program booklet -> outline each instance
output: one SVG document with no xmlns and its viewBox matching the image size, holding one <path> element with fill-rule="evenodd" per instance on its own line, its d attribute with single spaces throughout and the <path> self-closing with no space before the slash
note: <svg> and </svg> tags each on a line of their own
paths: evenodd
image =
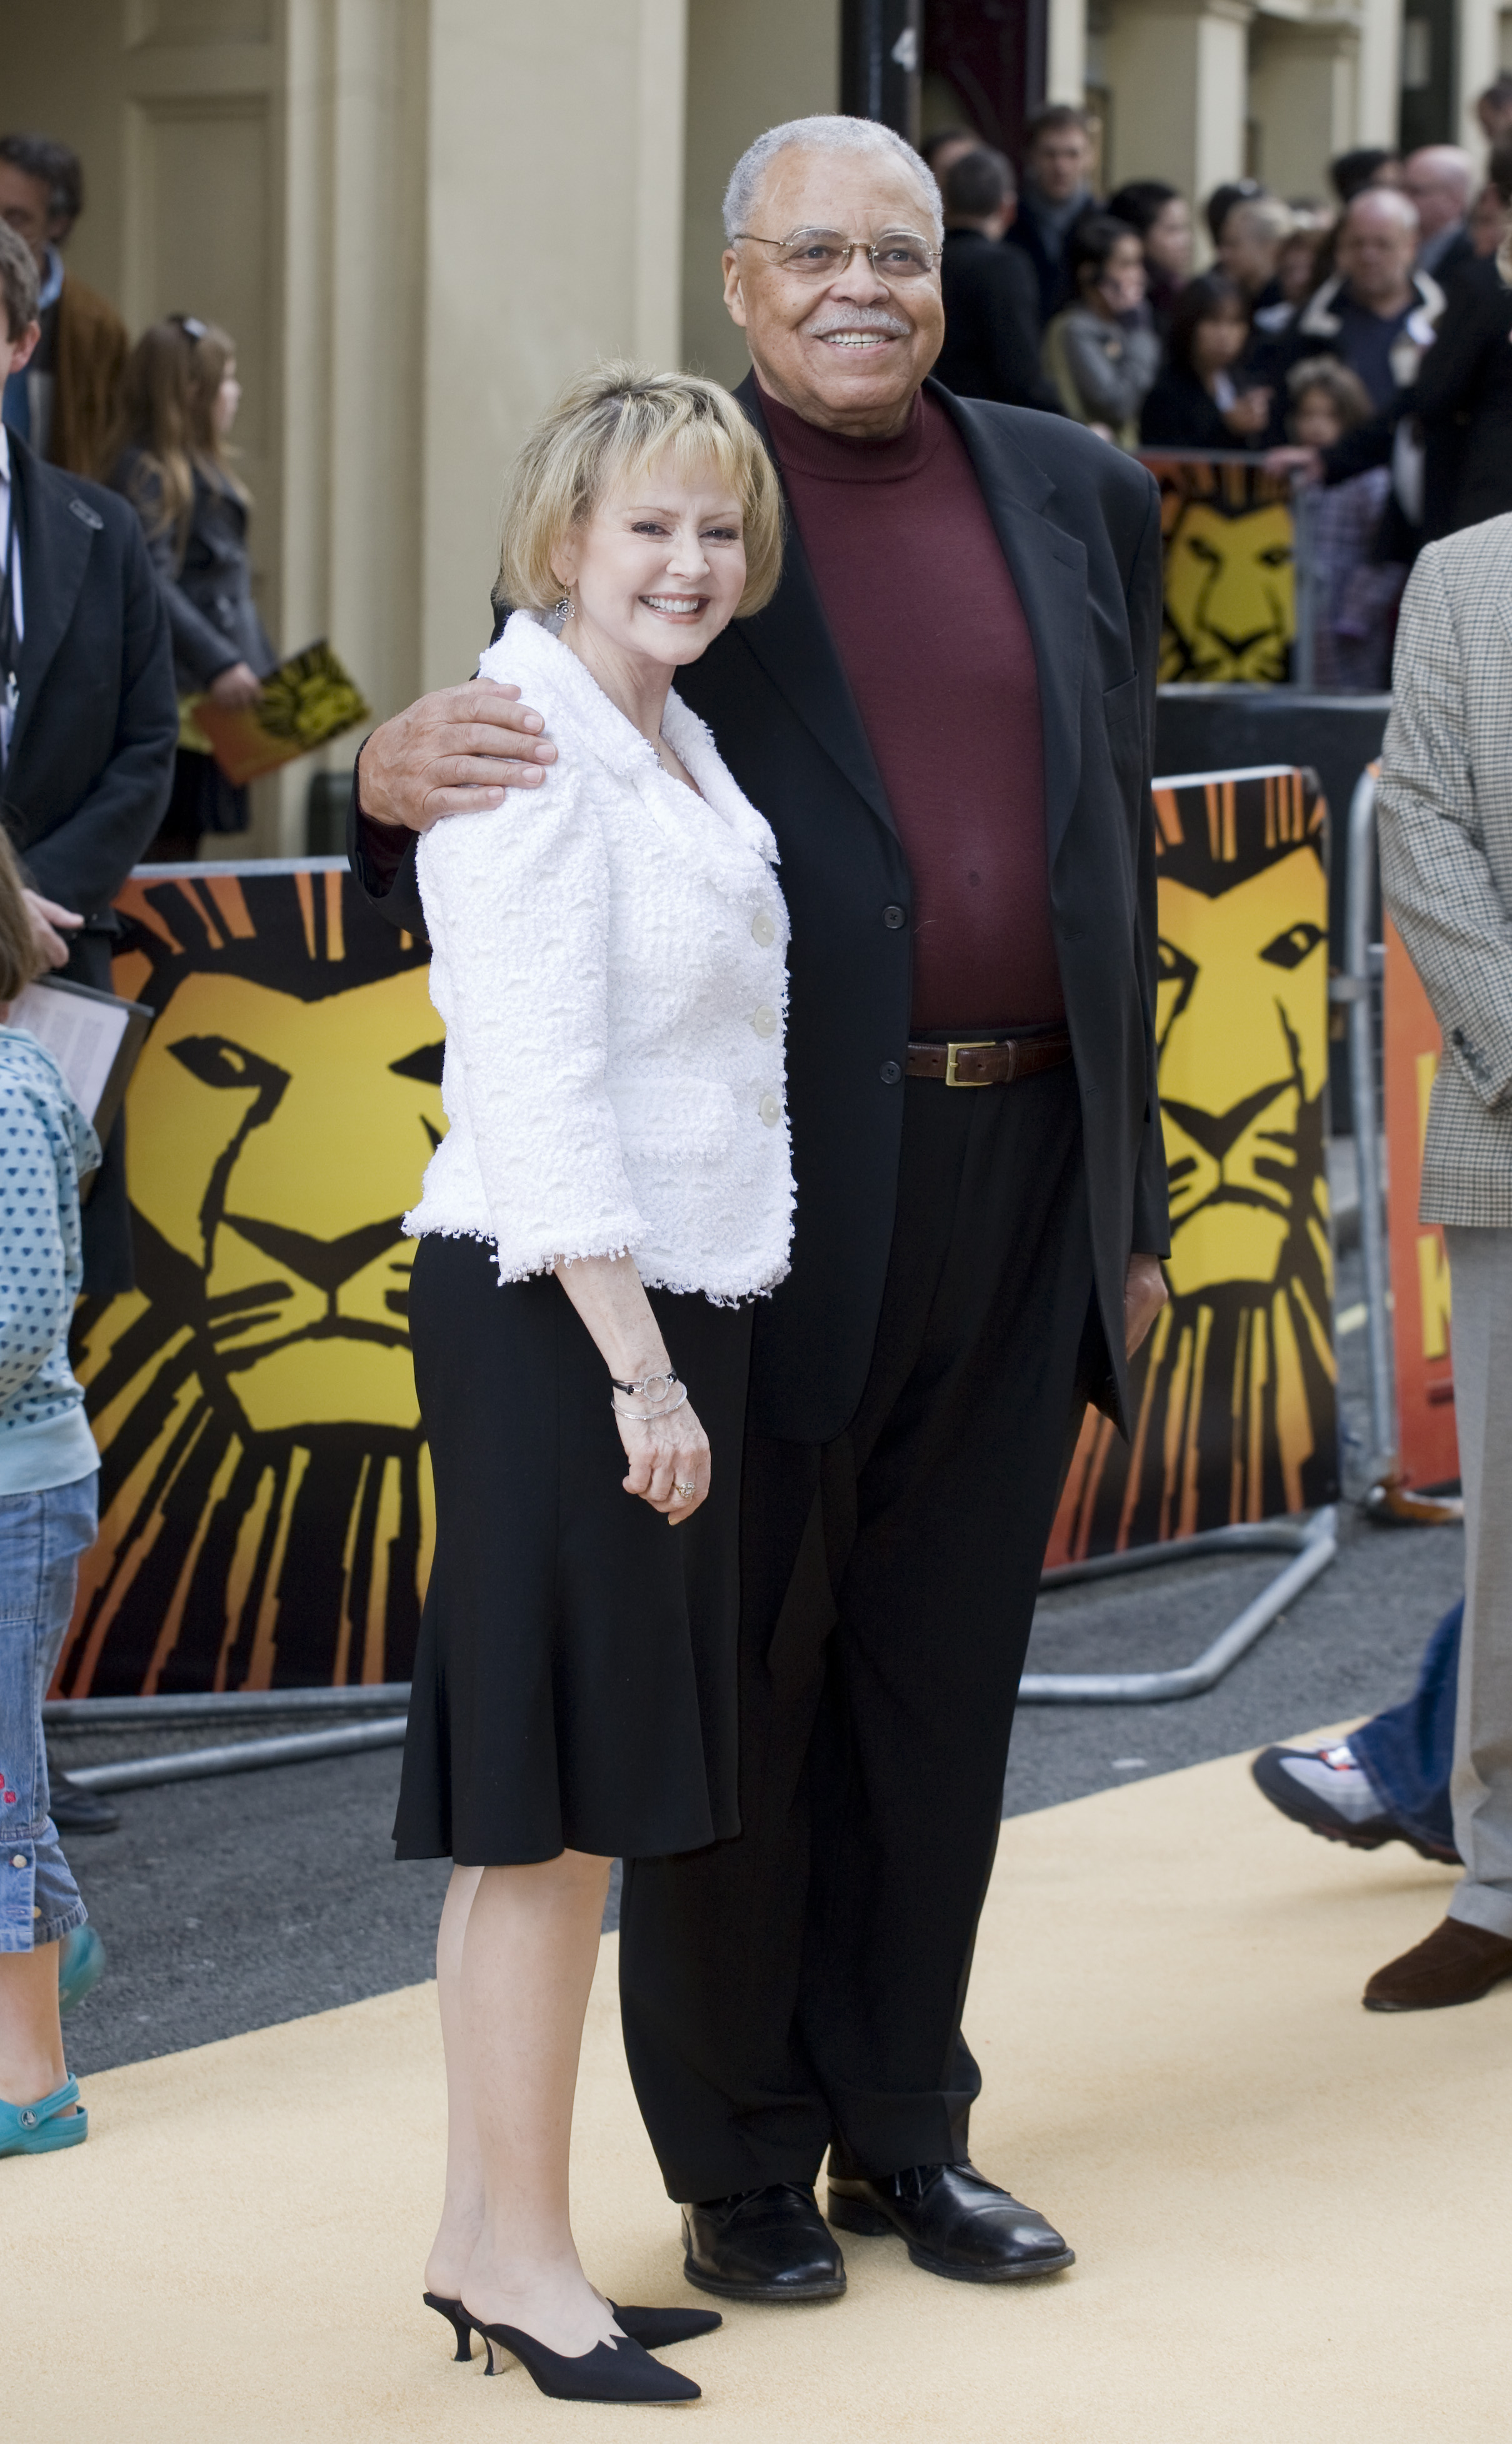
<svg viewBox="0 0 1512 2444">
<path fill-rule="evenodd" d="M 216 706 L 206 693 L 184 700 L 180 712 L 209 742 L 222 772 L 234 787 L 243 786 L 319 748 L 342 731 L 372 717 L 370 706 L 327 642 L 322 639 L 284 661 L 264 682 L 262 697 L 255 705 L 232 710 Z"/>
<path fill-rule="evenodd" d="M 146 1006 L 49 975 L 28 986 L 11 1004 L 9 1024 L 28 1030 L 57 1061 L 71 1094 L 103 1145 L 120 1107 L 130 1076 L 156 1013 Z"/>
</svg>

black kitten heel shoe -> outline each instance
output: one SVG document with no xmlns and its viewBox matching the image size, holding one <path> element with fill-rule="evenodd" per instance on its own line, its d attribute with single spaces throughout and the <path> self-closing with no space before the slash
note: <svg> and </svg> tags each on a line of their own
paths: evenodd
<svg viewBox="0 0 1512 2444">
<path fill-rule="evenodd" d="M 452 2327 L 456 2342 L 454 2361 L 470 2361 L 472 2357 L 471 2344 L 472 2320 L 458 2299 L 450 2299 L 427 2290 L 422 2293 L 423 2304 L 444 2318 Z"/>
<path fill-rule="evenodd" d="M 537 2339 L 507 2324 L 474 2324 L 487 2345 L 487 2375 L 497 2374 L 496 2353 L 517 2357 L 543 2395 L 559 2399 L 614 2404 L 681 2402 L 702 2398 L 698 2385 L 652 2358 L 640 2344 L 627 2338 L 618 2342 L 600 2342 L 587 2353 L 574 2357 L 556 2354 Z"/>
<path fill-rule="evenodd" d="M 624 2335 L 647 2351 L 673 2346 L 717 2330 L 723 2323 L 720 2313 L 689 2308 L 663 2308 L 609 2304 L 610 2310 Z M 458 2299 L 450 2299 L 425 2291 L 422 2302 L 452 2324 L 456 2340 L 455 2361 L 470 2361 L 473 2322 Z"/>
</svg>

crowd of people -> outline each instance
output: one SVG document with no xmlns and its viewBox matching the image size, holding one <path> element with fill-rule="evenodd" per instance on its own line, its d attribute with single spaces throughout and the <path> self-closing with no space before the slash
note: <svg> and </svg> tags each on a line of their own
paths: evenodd
<svg viewBox="0 0 1512 2444">
<path fill-rule="evenodd" d="M 1007 157 L 959 128 L 939 132 L 924 147 L 944 196 L 947 336 L 936 376 L 960 394 L 1063 413 L 1125 450 L 1245 453 L 1322 490 L 1306 518 L 1304 547 L 1316 589 L 1313 684 L 1330 693 L 1387 687 L 1397 603 L 1421 546 L 1512 507 L 1512 80 L 1500 79 L 1482 100 L 1489 154 L 1484 178 L 1464 148 L 1439 143 L 1401 157 L 1379 147 L 1355 150 L 1330 165 L 1331 199 L 1278 197 L 1251 178 L 1222 185 L 1203 205 L 1212 261 L 1195 274 L 1195 228 L 1189 201 L 1163 180 L 1136 179 L 1100 199 L 1091 187 L 1095 130 L 1085 112 L 1051 105 L 1028 122 L 1021 181 Z"/>
<path fill-rule="evenodd" d="M 189 702 L 202 693 L 226 709 L 254 704 L 278 659 L 256 609 L 248 536 L 249 496 L 237 472 L 231 434 L 241 396 L 234 341 L 223 328 L 188 311 L 151 324 L 134 343 L 115 308 L 65 269 L 65 250 L 84 205 L 83 167 L 72 149 L 46 135 L 0 136 L 0 218 L 27 247 L 37 268 L 36 337 L 4 384 L 4 423 L 45 465 L 107 485 L 129 500 L 138 516 L 169 614 L 181 719 L 173 789 L 161 824 L 138 862 L 192 860 L 207 837 L 243 832 L 250 821 L 248 791 L 226 781 Z"/>
<path fill-rule="evenodd" d="M 1158 1084 L 1153 755 L 1163 577 L 1155 484 L 1127 448 L 1175 335 L 1218 412 L 1266 312 L 1310 449 L 1331 462 L 1420 384 L 1429 275 L 1403 258 L 1413 205 L 1369 180 L 1343 210 L 1326 279 L 1278 268 L 1292 231 L 1265 196 L 1236 194 L 1216 216 L 1226 262 L 1191 298 L 1180 198 L 1145 192 L 1142 223 L 1090 208 L 1085 123 L 1060 111 L 1036 126 L 1023 259 L 1004 276 L 1008 193 L 969 144 L 943 173 L 973 208 L 948 236 L 940 187 L 901 136 L 834 115 L 771 128 L 734 165 L 725 198 L 724 297 L 752 362 L 737 394 L 688 374 L 603 362 L 573 380 L 526 437 L 508 484 L 490 641 L 472 681 L 422 697 L 365 739 L 352 779 L 354 880 L 384 922 L 431 941 L 449 1129 L 415 1185 L 410 1331 L 435 1491 L 435 1549 L 412 1688 L 396 1834 L 399 1857 L 452 1860 L 436 1957 L 449 2104 L 445 2187 L 422 2294 L 469 2358 L 476 2336 L 560 2399 L 687 2401 L 699 2387 L 655 2355 L 717 2325 L 717 2309 L 617 2305 L 588 2280 L 570 2226 L 568 2169 L 576 2072 L 611 1860 L 624 1860 L 619 1982 L 626 2060 L 699 2291 L 781 2306 L 844 2293 L 843 2234 L 887 2236 L 928 2276 L 984 2284 L 1054 2278 L 1075 2259 L 1057 2225 L 972 2165 L 968 2121 L 983 2081 L 961 2024 L 1041 1570 L 1065 1464 L 1089 1403 L 1129 1430 L 1132 1361 L 1165 1306 L 1169 1209 Z M 97 1460 L 66 1342 L 77 1289 L 130 1284 L 125 1212 L 103 1197 L 112 1160 L 11 1005 L 45 967 L 91 953 L 107 976 L 113 896 L 179 790 L 180 689 L 226 647 L 253 681 L 266 640 L 235 583 L 246 507 L 224 449 L 236 392 L 229 340 L 182 315 L 138 342 L 102 449 L 116 490 L 48 463 L 17 429 L 1 434 L 0 1122 L 27 1181 L 0 1213 L 0 2157 L 78 2145 L 88 2124 L 64 2056 L 59 2008 L 100 1965 L 51 1811 L 41 1709 L 95 1519 Z M 1384 891 L 1445 1028 L 1425 1150 L 1425 1216 L 1448 1226 L 1467 1528 L 1447 1842 L 1401 1783 L 1390 1821 L 1465 1862 L 1445 1923 L 1366 1988 L 1377 2010 L 1468 2004 L 1512 1974 L 1512 1552 L 1493 1489 L 1511 1448 L 1512 824 L 1504 704 L 1512 675 L 1512 517 L 1425 544 L 1406 595 L 1404 666 L 1382 772 Z M 956 280 L 1040 317 L 1047 414 L 934 384 Z M 41 339 L 37 249 L 0 219 L 1 378 L 25 377 Z M 1294 1814 L 1350 1762 L 1283 1754 L 1272 1779 Z M 1407 301 L 1386 339 L 1369 323 L 1389 266 Z M 198 535 L 208 565 L 196 590 L 171 538 Z M 1149 258 L 1164 281 L 1164 338 L 1143 293 Z"/>
</svg>

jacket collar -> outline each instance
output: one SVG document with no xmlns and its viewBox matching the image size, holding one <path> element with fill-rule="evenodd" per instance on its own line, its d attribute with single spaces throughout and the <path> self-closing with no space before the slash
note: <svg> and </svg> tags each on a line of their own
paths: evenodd
<svg viewBox="0 0 1512 2444">
<path fill-rule="evenodd" d="M 633 787 L 666 785 L 686 796 L 682 784 L 666 775 L 653 746 L 601 690 L 584 664 L 539 616 L 524 610 L 510 615 L 499 642 L 507 650 L 510 668 L 539 677 L 554 700 L 588 734 L 596 759 Z M 777 843 L 768 824 L 733 781 L 706 725 L 670 690 L 663 719 L 663 734 L 695 782 L 704 801 L 742 843 L 775 863 Z"/>
<path fill-rule="evenodd" d="M 82 585 L 94 534 L 103 524 L 98 512 L 73 490 L 71 480 L 42 465 L 28 444 L 12 432 L 8 435 L 22 556 L 22 581 L 25 628 L 17 676 L 19 698 L 9 760 L 14 769 L 48 669 L 67 631 Z"/>
<path fill-rule="evenodd" d="M 1346 286 L 1344 275 L 1336 274 L 1315 292 L 1302 308 L 1295 326 L 1300 336 L 1333 339 L 1341 327 L 1343 296 Z M 1435 323 L 1445 310 L 1445 291 L 1427 270 L 1418 270 L 1411 275 L 1416 300 L 1404 326 L 1410 337 L 1421 347 L 1432 343 Z"/>
<path fill-rule="evenodd" d="M 1056 486 L 1006 430 L 1000 411 L 961 400 L 931 380 L 925 387 L 960 431 L 1023 606 L 1036 657 L 1042 728 L 1048 850 L 1052 861 L 1070 817 L 1081 773 L 1079 711 L 1086 601 L 1085 546 L 1055 523 L 1051 510 Z M 738 634 L 796 712 L 883 823 L 896 830 L 876 766 L 798 536 L 790 525 L 780 590 L 765 611 L 740 624 Z M 769 442 L 754 374 L 735 393 L 747 414 Z"/>
</svg>

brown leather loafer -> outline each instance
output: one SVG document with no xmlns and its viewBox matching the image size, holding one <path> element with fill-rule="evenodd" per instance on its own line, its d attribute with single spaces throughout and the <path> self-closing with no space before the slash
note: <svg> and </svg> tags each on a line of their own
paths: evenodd
<svg viewBox="0 0 1512 2444">
<path fill-rule="evenodd" d="M 1400 2011 L 1444 2008 L 1480 1999 L 1501 1981 L 1512 1976 L 1512 1940 L 1449 1916 L 1422 1942 L 1376 1972 L 1368 1983 L 1363 1995 L 1364 2007 L 1376 2011 Z"/>
</svg>

